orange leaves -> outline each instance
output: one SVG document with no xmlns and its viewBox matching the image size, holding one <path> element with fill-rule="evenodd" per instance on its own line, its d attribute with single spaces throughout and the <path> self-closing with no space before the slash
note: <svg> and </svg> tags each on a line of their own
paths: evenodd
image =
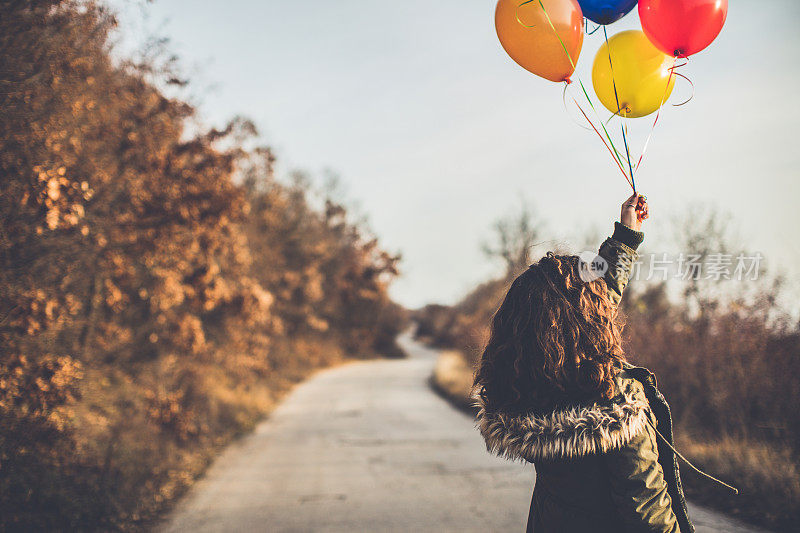
<svg viewBox="0 0 800 533">
<path fill-rule="evenodd" d="M 4 411 L 17 410 L 27 416 L 50 416 L 54 409 L 78 397 L 77 384 L 83 373 L 79 362 L 68 356 L 57 356 L 50 354 L 40 354 L 35 359 L 19 354 L 5 354 L 0 363 L 0 412 Z"/>
<path fill-rule="evenodd" d="M 206 347 L 206 338 L 201 319 L 196 316 L 189 314 L 184 314 L 177 323 L 176 331 L 171 335 L 173 345 L 184 350 L 181 350 L 188 354 L 200 354 Z"/>
<path fill-rule="evenodd" d="M 46 181 L 46 186 L 45 190 L 46 196 L 46 200 L 50 200 L 49 204 L 55 203 L 59 199 L 60 195 L 61 184 L 57 178 L 51 178 Z M 40 177 L 41 180 L 41 174 Z"/>
<path fill-rule="evenodd" d="M 169 432 L 181 441 L 186 441 L 197 436 L 200 430 L 196 414 L 185 407 L 186 400 L 183 390 L 155 393 L 147 389 L 145 396 L 149 401 L 147 414 L 151 421 L 157 425 L 163 430 Z"/>
<path fill-rule="evenodd" d="M 55 322 L 59 319 L 61 311 L 61 302 L 49 295 L 43 289 L 34 289 L 16 294 L 14 305 L 4 317 L 5 326 L 9 329 L 15 331 L 20 335 L 29 336 L 38 334 L 50 323 Z"/>
<path fill-rule="evenodd" d="M 52 230 L 57 229 L 60 218 L 60 211 L 56 208 L 51 208 L 46 211 L 45 219 L 48 229 Z"/>
<path fill-rule="evenodd" d="M 0 417 L 24 416 L 39 432 L 21 431 L 16 436 L 23 445 L 13 449 L 0 437 L 0 467 L 21 448 L 43 452 L 19 460 L 20 484 L 39 478 L 38 471 L 59 477 L 47 508 L 14 507 L 40 526 L 29 529 L 98 529 L 97 519 L 114 512 L 128 518 L 172 490 L 187 468 L 181 453 L 193 454 L 250 424 L 278 392 L 316 366 L 335 360 L 346 350 L 369 353 L 392 343 L 398 326 L 385 288 L 396 273 L 397 258 L 383 251 L 362 224 L 350 221 L 347 208 L 310 187 L 307 178 L 279 184 L 272 175 L 274 156 L 268 148 L 249 149 L 256 128 L 241 117 L 219 130 L 199 131 L 192 106 L 160 92 L 161 82 L 179 78 L 162 65 L 121 63 L 110 57 L 105 35 L 114 22 L 98 3 L 44 1 L 10 6 L 0 19 L 0 47 L 8 48 L 0 75 L 3 126 L 0 130 L 1 214 L 4 224 L 0 242 Z M 68 468 L 99 479 L 69 478 Z M 89 512 L 73 502 L 99 502 Z M 94 485 L 100 493 L 71 494 Z M 29 490 L 50 491 L 49 481 Z"/>
<path fill-rule="evenodd" d="M 186 291 L 181 282 L 181 278 L 180 273 L 163 269 L 154 269 L 153 274 L 158 281 L 152 288 L 152 295 L 149 299 L 152 310 L 164 311 L 182 304 L 186 295 Z"/>
<path fill-rule="evenodd" d="M 274 296 L 263 288 L 258 282 L 248 277 L 242 279 L 242 285 L 239 298 L 240 304 L 239 312 L 245 318 L 247 326 L 264 328 L 269 326 L 273 317 L 271 312 L 273 304 L 275 300 Z"/>
<path fill-rule="evenodd" d="M 78 225 L 85 215 L 84 203 L 91 198 L 92 194 L 88 182 L 74 180 L 69 177 L 65 166 L 56 166 L 52 168 L 45 168 L 40 165 L 32 167 L 37 183 L 32 190 L 26 190 L 22 196 L 22 205 L 28 204 L 32 197 L 36 204 L 44 208 L 44 227 L 51 231 L 58 229 L 59 227 L 68 228 Z"/>
<path fill-rule="evenodd" d="M 104 304 L 110 308 L 118 310 L 127 303 L 128 299 L 126 295 L 120 289 L 111 279 L 104 279 Z"/>
</svg>

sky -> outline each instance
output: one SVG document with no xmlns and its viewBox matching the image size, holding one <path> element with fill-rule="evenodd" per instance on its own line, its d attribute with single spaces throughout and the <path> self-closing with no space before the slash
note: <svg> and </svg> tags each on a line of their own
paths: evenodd
<svg viewBox="0 0 800 533">
<path fill-rule="evenodd" d="M 123 47 L 157 34 L 167 38 L 194 82 L 191 89 L 206 123 L 217 125 L 238 114 L 254 119 L 263 141 L 276 151 L 281 176 L 299 168 L 319 177 L 330 171 L 340 175 L 348 196 L 361 210 L 387 250 L 403 253 L 402 276 L 392 285 L 392 297 L 408 307 L 456 301 L 478 283 L 502 271 L 502 266 L 484 256 L 479 245 L 490 238 L 493 221 L 517 213 L 522 202 L 530 204 L 545 224 L 546 244 L 574 246 L 587 234 L 608 234 L 630 189 L 596 135 L 576 125 L 577 111 L 564 109 L 562 85 L 543 80 L 517 66 L 503 51 L 494 32 L 494 0 L 405 0 L 401 2 L 366 0 L 232 0 L 222 1 L 156 0 L 152 3 L 116 0 Z M 747 251 L 764 253 L 770 264 L 796 280 L 800 271 L 800 208 L 800 152 L 798 148 L 800 65 L 799 3 L 792 0 L 731 0 L 727 23 L 717 40 L 681 70 L 695 85 L 694 99 L 683 107 L 665 107 L 637 177 L 640 190 L 648 195 L 652 216 L 645 226 L 649 251 L 667 250 L 674 220 L 690 202 L 708 202 L 730 213 Z M 603 40 L 600 32 L 585 38 L 577 74 L 590 87 L 590 65 Z M 639 153 L 652 124 L 652 117 L 631 120 L 632 151 Z M 635 11 L 609 28 L 610 34 L 640 26 Z M 670 102 L 679 102 L 692 94 L 691 86 L 679 80 Z"/>
</svg>

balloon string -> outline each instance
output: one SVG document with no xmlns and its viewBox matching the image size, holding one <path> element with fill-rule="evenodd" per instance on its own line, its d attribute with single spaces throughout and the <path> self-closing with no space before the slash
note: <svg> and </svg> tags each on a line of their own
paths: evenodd
<svg viewBox="0 0 800 533">
<path fill-rule="evenodd" d="M 621 157 L 605 127 L 600 120 L 601 127 L 605 133 L 606 137 L 604 138 L 587 114 L 574 97 L 571 94 L 571 98 L 591 127 L 600 138 L 604 145 L 611 154 L 614 161 L 628 183 L 632 186 L 632 184 L 628 176 L 623 167 Z M 590 105 L 597 116 L 597 112 L 587 94 L 585 88 L 581 82 L 581 86 Z M 607 138 L 609 142 L 605 142 Z"/>
<path fill-rule="evenodd" d="M 596 109 L 580 79 L 579 80 L 580 84 L 584 93 L 602 128 L 610 145 L 613 150 L 613 154 L 621 167 L 623 166 L 621 153 L 615 146 L 612 138 L 601 119 Z M 633 188 L 634 186 L 632 179 L 632 172 L 630 179 L 623 169 L 623 174 L 628 182 Z"/>
<path fill-rule="evenodd" d="M 578 78 L 578 82 L 587 101 L 597 117 L 608 141 L 608 145 L 603 141 L 607 148 L 612 147 L 609 150 L 613 149 L 612 156 L 630 185 L 635 189 L 632 179 L 628 177 L 624 170 L 619 152 L 613 142 L 613 140 L 599 116 L 596 108 L 580 78 Z M 537 0 L 551 28 L 558 39 L 574 71 L 576 67 L 566 47 L 541 0 Z M 528 0 L 519 5 L 520 7 L 535 0 Z M 590 120 L 591 127 L 599 134 L 598 130 Z M 581 111 L 588 120 L 588 116 L 579 105 Z"/>
<path fill-rule="evenodd" d="M 619 100 L 618 93 L 615 81 L 614 69 L 611 55 L 611 51 L 605 26 L 604 25 L 603 29 L 608 55 L 609 63 L 612 76 L 612 84 L 614 92 L 617 110 L 613 115 L 618 115 L 621 110 L 621 106 Z"/>
<path fill-rule="evenodd" d="M 567 96 L 567 91 L 570 85 L 569 83 L 564 82 L 564 88 L 562 94 L 562 101 L 564 108 L 565 112 L 575 124 L 579 126 L 579 127 L 588 131 L 592 131 L 592 129 L 586 126 L 572 115 L 569 111 L 566 98 Z"/>
<path fill-rule="evenodd" d="M 676 75 L 675 69 L 686 65 L 688 63 L 684 63 L 680 65 L 676 65 L 677 58 L 675 58 L 673 65 L 669 69 L 669 75 L 661 101 L 652 126 L 644 144 L 641 154 L 634 169 L 638 170 L 643 160 L 654 132 L 669 91 L 670 84 L 672 80 L 673 75 Z"/>
<path fill-rule="evenodd" d="M 623 165 L 622 161 L 622 157 L 614 144 L 613 139 L 609 133 L 602 120 L 601 120 L 596 108 L 580 78 L 577 79 L 584 95 L 600 125 L 610 146 L 613 150 L 612 155 L 615 159 L 615 163 L 621 166 Z M 623 169 L 623 174 L 627 182 L 632 185 L 627 173 L 626 174 Z"/>
<path fill-rule="evenodd" d="M 695 94 L 695 86 L 691 79 L 685 75 L 676 71 L 674 76 L 678 76 L 686 80 L 690 84 L 692 89 L 692 93 L 690 97 L 686 100 L 682 102 L 677 104 L 673 104 L 674 107 L 682 106 L 690 102 L 694 98 Z"/>
<path fill-rule="evenodd" d="M 632 166 L 629 147 L 628 148 L 627 135 L 627 125 L 623 123 L 622 125 L 621 123 L 622 135 L 625 148 L 627 161 L 630 174 L 630 184 L 632 188 L 634 194 L 636 194 L 636 186 L 634 174 L 634 170 Z"/>
<path fill-rule="evenodd" d="M 579 77 L 578 81 L 585 97 L 597 117 L 608 142 L 608 145 L 593 123 L 574 97 L 573 100 L 579 109 L 606 146 L 629 184 L 633 187 L 632 181 L 624 170 L 621 157 L 611 137 L 602 121 L 599 117 L 597 110 L 588 94 L 584 85 Z M 537 2 L 544 13 L 549 25 L 555 34 L 571 65 L 574 73 L 576 66 L 565 44 L 557 30 L 544 5 L 542 0 L 525 0 L 517 6 L 516 15 L 517 21 L 522 25 L 529 28 L 534 26 L 524 24 L 519 17 L 519 9 L 523 6 L 533 2 Z M 568 78 L 563 81 L 568 84 L 572 82 Z"/>
<path fill-rule="evenodd" d="M 590 35 L 590 36 L 597 32 L 603 25 L 598 24 L 595 28 L 590 31 L 588 31 L 588 20 L 585 16 L 584 19 L 584 25 L 586 29 L 586 35 Z"/>
<path fill-rule="evenodd" d="M 612 149 L 587 114 L 574 97 L 570 95 L 573 101 L 591 127 L 598 136 L 611 155 L 620 171 L 632 187 L 634 187 L 617 156 L 615 158 L 616 147 L 612 153 Z"/>
<path fill-rule="evenodd" d="M 618 91 L 616 85 L 613 65 L 610 45 L 608 39 L 607 30 L 605 26 L 603 26 L 603 30 L 611 73 L 612 77 L 612 81 L 617 109 L 615 114 L 619 114 L 622 110 L 619 100 Z M 635 183 L 634 170 L 631 163 L 630 152 L 627 140 L 627 128 L 624 122 L 621 125 L 622 137 L 623 139 L 630 177 L 629 181 L 632 187 L 634 193 L 636 193 L 636 187 Z M 627 107 L 626 111 L 625 115 L 627 115 Z"/>
</svg>

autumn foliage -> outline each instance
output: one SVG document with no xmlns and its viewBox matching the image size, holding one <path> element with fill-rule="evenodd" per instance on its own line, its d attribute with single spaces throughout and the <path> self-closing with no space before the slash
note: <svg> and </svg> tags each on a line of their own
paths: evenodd
<svg viewBox="0 0 800 533">
<path fill-rule="evenodd" d="M 286 388 L 314 368 L 348 356 L 397 355 L 394 339 L 403 315 L 387 296 L 387 286 L 397 273 L 397 257 L 384 251 L 363 225 L 351 222 L 345 207 L 301 178 L 282 183 L 272 175 L 273 156 L 268 148 L 246 149 L 256 130 L 246 119 L 234 119 L 224 130 L 198 128 L 194 108 L 169 92 L 185 82 L 157 60 L 137 64 L 112 59 L 108 33 L 115 27 L 114 17 L 102 4 L 88 1 L 37 0 L 25 2 L 0 0 L 0 180 L 0 263 L 0 530 L 128 528 L 145 523 L 201 471 L 214 450 L 254 423 Z"/>
</svg>

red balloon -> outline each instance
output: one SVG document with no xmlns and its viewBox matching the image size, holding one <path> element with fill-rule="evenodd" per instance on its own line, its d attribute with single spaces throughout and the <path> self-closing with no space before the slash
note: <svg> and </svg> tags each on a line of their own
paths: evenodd
<svg viewBox="0 0 800 533">
<path fill-rule="evenodd" d="M 663 52 L 676 57 L 688 57 L 706 48 L 719 34 L 726 20 L 728 8 L 728 0 L 639 0 L 638 9 L 642 27 L 649 40 Z"/>
</svg>

